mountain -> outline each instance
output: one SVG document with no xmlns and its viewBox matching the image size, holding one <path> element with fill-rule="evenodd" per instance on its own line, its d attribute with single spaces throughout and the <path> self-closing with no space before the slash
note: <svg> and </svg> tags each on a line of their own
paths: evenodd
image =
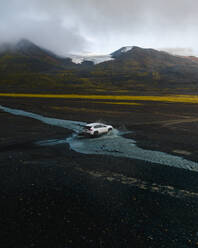
<svg viewBox="0 0 198 248">
<path fill-rule="evenodd" d="M 8 90 L 23 92 L 32 91 L 39 92 L 43 91 L 58 92 L 82 92 L 102 90 L 112 91 L 119 90 L 125 90 L 138 93 L 145 94 L 150 91 L 171 93 L 175 92 L 184 93 L 187 91 L 195 91 L 198 87 L 198 57 L 191 57 L 175 56 L 168 53 L 151 49 L 146 49 L 135 46 L 131 46 L 123 47 L 107 56 L 82 57 L 64 58 L 60 57 L 48 50 L 40 47 L 30 41 L 24 39 L 15 44 L 5 44 L 0 46 L 0 75 L 1 73 L 0 88 L 1 91 L 10 91 Z"/>
<path fill-rule="evenodd" d="M 141 85 L 148 87 L 153 87 L 158 85 L 159 88 L 171 88 L 178 87 L 179 84 L 182 87 L 194 87 L 198 82 L 198 60 L 194 58 L 184 57 L 178 56 L 174 56 L 165 52 L 158 51 L 153 49 L 145 49 L 138 47 L 134 47 L 129 48 L 131 49 L 122 48 L 111 54 L 116 59 L 97 65 L 95 70 L 103 71 L 106 77 L 111 74 L 111 81 L 118 85 L 125 85 L 125 87 L 130 88 L 130 85 L 137 87 Z"/>
<path fill-rule="evenodd" d="M 138 47 L 135 47 L 135 46 L 130 49 L 123 52 L 123 48 L 113 53 L 112 52 L 112 56 L 117 59 L 111 63 L 113 63 L 118 64 L 116 63 L 129 64 L 131 63 L 131 68 L 129 69 L 133 69 L 133 67 L 140 67 L 142 70 L 153 71 L 165 70 L 167 68 L 171 68 L 176 66 L 179 67 L 185 65 L 185 66 L 189 66 L 196 67 L 197 66 L 194 60 L 189 57 L 174 56 L 166 52 L 164 52 L 152 49 L 145 49 Z"/>
<path fill-rule="evenodd" d="M 112 58 L 117 58 L 124 54 L 125 53 L 132 50 L 133 48 L 133 46 L 127 46 L 123 47 L 119 49 L 118 50 L 113 52 L 114 53 L 111 53 Z"/>
<path fill-rule="evenodd" d="M 37 92 L 44 91 L 53 91 L 60 88 L 60 92 L 64 86 L 64 79 L 66 74 L 69 74 L 70 81 L 73 82 L 75 77 L 73 77 L 72 69 L 77 70 L 78 65 L 74 64 L 70 58 L 62 58 L 56 55 L 50 51 L 46 49 L 42 48 L 31 42 L 24 39 L 14 44 L 4 44 L 0 46 L 0 91 L 24 92 L 33 91 Z"/>
<path fill-rule="evenodd" d="M 198 57 L 192 56 L 187 56 L 186 58 L 190 59 L 190 60 L 195 62 L 198 63 Z"/>
<path fill-rule="evenodd" d="M 50 72 L 62 69 L 67 65 L 73 65 L 71 59 L 67 58 L 63 58 L 59 57 L 50 51 L 40 47 L 33 43 L 25 39 L 21 39 L 18 43 L 14 44 L 4 44 L 0 46 L 0 72 L 4 74 L 7 70 L 9 72 L 11 71 L 17 73 L 22 71 L 37 72 L 41 72 L 46 71 Z"/>
</svg>

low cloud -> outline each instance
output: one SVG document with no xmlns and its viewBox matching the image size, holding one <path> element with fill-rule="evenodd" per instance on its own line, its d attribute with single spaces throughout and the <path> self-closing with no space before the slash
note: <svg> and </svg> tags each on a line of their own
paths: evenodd
<svg viewBox="0 0 198 248">
<path fill-rule="evenodd" d="M 194 56 L 197 54 L 192 50 L 194 49 L 188 48 L 163 48 L 159 50 L 165 51 L 169 53 L 174 55 L 187 56 Z"/>
<path fill-rule="evenodd" d="M 84 0 L 80 1 L 76 0 L 31 0 L 27 1 L 23 0 L 8 0 L 1 4 L 0 11 L 1 20 L 0 25 L 0 42 L 19 40 L 17 39 L 26 38 L 58 53 L 58 54 L 91 52 L 105 53 L 109 53 L 125 45 L 132 45 L 155 48 L 166 47 L 170 48 L 179 47 L 189 47 L 198 53 L 197 44 L 198 44 L 197 25 L 198 27 L 197 11 L 198 3 L 193 0 L 184 1 L 174 0 L 169 0 L 165 1 L 159 0 L 141 0 L 116 0 Z"/>
</svg>

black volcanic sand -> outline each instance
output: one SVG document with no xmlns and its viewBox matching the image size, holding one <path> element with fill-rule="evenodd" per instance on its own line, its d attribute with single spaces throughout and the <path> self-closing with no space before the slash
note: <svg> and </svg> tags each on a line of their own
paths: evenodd
<svg viewBox="0 0 198 248">
<path fill-rule="evenodd" d="M 1 177 L 0 184 L 0 229 L 0 244 L 2 248 L 29 247 L 67 248 L 72 247 L 164 247 L 187 247 L 198 247 L 198 173 L 185 170 L 137 160 L 93 155 L 83 155 L 70 150 L 68 144 L 63 144 L 51 146 L 38 146 L 34 142 L 50 139 L 62 139 L 71 134 L 70 130 L 43 124 L 39 121 L 24 117 L 16 116 L 0 111 L 0 172 Z M 1 98 L 0 104 L 4 106 L 21 109 L 51 117 L 82 121 L 91 121 L 102 120 L 122 129 L 128 129 L 134 131 L 129 136 L 136 139 L 139 146 L 149 149 L 164 151 L 174 154 L 178 154 L 194 161 L 198 160 L 197 143 L 198 125 L 196 119 L 198 105 L 192 104 L 177 104 L 144 102 L 143 106 L 123 106 L 99 104 L 94 102 L 58 99 L 25 99 Z M 130 183 L 134 180 L 138 181 L 139 185 Z M 171 190 L 164 191 L 163 187 Z"/>
</svg>

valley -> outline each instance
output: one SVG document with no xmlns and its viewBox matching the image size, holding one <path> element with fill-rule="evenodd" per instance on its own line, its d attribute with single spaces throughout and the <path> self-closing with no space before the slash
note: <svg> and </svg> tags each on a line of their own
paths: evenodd
<svg viewBox="0 0 198 248">
<path fill-rule="evenodd" d="M 1 122 L 0 127 L 1 195 L 1 229 L 1 239 L 7 248 L 18 244 L 22 247 L 32 246 L 39 247 L 43 246 L 54 247 L 77 247 L 80 242 L 82 247 L 113 247 L 132 247 L 191 247 L 196 247 L 197 241 L 197 207 L 198 177 L 197 172 L 167 166 L 142 160 L 99 154 L 84 154 L 73 150 L 64 140 L 72 135 L 71 130 L 61 127 L 42 123 L 37 120 L 23 116 L 10 114 L 0 110 Z M 125 132 L 128 139 L 135 140 L 137 146 L 147 150 L 160 151 L 181 157 L 194 162 L 198 162 L 197 143 L 198 126 L 196 121 L 197 103 L 141 101 L 141 105 L 104 104 L 93 99 L 12 97 L 4 96 L 1 100 L 1 105 L 13 109 L 19 109 L 53 118 L 58 118 L 60 123 L 64 120 L 71 120 L 81 122 L 90 122 L 100 120 L 110 123 L 116 128 Z M 38 145 L 40 141 L 42 146 Z"/>
<path fill-rule="evenodd" d="M 170 247 L 177 248 L 196 247 L 198 243 L 197 229 L 198 215 L 198 176 L 197 172 L 198 150 L 198 119 L 197 114 L 198 102 L 197 91 L 198 65 L 195 59 L 170 55 L 164 52 L 136 47 L 128 47 L 120 49 L 111 55 L 114 59 L 97 64 L 87 61 L 75 65 L 70 58 L 62 58 L 26 40 L 13 47 L 7 46 L 5 50 L 0 49 L 0 168 L 1 172 L 0 181 L 0 219 L 1 231 L 0 238 L 4 248 L 18 247 L 25 248 L 29 247 L 70 248 L 83 247 L 148 248 Z M 83 124 L 98 121 L 113 125 L 116 131 L 112 136 L 86 140 L 77 140 L 73 129 Z"/>
</svg>

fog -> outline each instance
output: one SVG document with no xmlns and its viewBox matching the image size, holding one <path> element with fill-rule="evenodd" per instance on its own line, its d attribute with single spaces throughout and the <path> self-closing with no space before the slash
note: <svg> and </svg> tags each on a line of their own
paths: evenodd
<svg viewBox="0 0 198 248">
<path fill-rule="evenodd" d="M 198 6 L 197 2 L 193 0 L 183 1 L 176 0 L 172 1 L 152 0 L 144 0 L 140 1 L 136 0 L 102 0 L 98 1 L 94 0 L 28 0 L 8 0 L 0 3 L 0 42 L 16 41 L 22 38 L 28 39 L 61 55 L 69 53 L 109 53 L 123 46 L 132 45 L 132 46 L 149 47 L 157 49 L 173 50 L 177 53 L 184 51 L 191 51 L 191 54 L 198 54 L 197 43 L 198 45 L 198 36 L 196 30 L 198 24 L 198 20 L 196 11 Z"/>
</svg>

